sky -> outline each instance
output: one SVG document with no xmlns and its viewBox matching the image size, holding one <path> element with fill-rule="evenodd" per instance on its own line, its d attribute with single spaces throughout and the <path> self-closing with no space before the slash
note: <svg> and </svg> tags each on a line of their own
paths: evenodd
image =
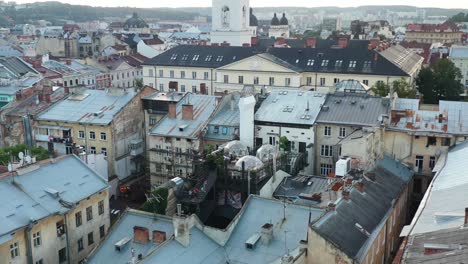
<svg viewBox="0 0 468 264">
<path fill-rule="evenodd" d="M 447 0 L 443 1 L 437 0 L 414 0 L 410 1 L 406 0 L 394 0 L 390 1 L 386 0 L 329 0 L 325 1 L 321 0 L 251 0 L 251 7 L 272 7 L 287 6 L 310 7 L 330 6 L 351 7 L 366 5 L 409 5 L 421 7 L 459 8 L 464 8 L 468 9 L 468 0 Z M 141 7 L 145 8 L 152 7 L 206 7 L 211 6 L 211 0 L 138 0 L 134 1 L 122 0 L 60 0 L 60 2 L 73 4 L 77 4 L 97 6 L 122 6 Z M 16 0 L 17 3 L 26 3 L 35 2 L 37 1 L 25 0 Z"/>
</svg>

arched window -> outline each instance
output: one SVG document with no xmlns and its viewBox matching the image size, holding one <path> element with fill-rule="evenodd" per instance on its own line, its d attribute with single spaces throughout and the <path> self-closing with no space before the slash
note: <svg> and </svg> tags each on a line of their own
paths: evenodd
<svg viewBox="0 0 468 264">
<path fill-rule="evenodd" d="M 221 12 L 222 10 L 221 17 L 221 23 L 223 27 L 229 27 L 230 25 L 230 10 L 228 6 L 223 6 Z"/>
</svg>

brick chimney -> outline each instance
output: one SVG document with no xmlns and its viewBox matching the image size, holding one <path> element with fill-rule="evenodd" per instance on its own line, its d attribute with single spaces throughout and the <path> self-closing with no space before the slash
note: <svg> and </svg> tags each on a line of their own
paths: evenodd
<svg viewBox="0 0 468 264">
<path fill-rule="evenodd" d="M 182 119 L 185 120 L 193 120 L 194 118 L 193 109 L 193 105 L 191 104 L 184 104 L 182 107 Z"/>
<path fill-rule="evenodd" d="M 307 48 L 315 48 L 316 46 L 317 39 L 315 37 L 311 37 L 307 39 L 306 44 Z"/>
<path fill-rule="evenodd" d="M 347 48 L 348 46 L 348 39 L 346 38 L 340 38 L 338 41 L 338 45 L 342 48 Z"/>
<path fill-rule="evenodd" d="M 136 243 L 145 244 L 149 242 L 149 232 L 148 228 L 138 226 L 134 226 L 134 242 Z"/>
<path fill-rule="evenodd" d="M 356 182 L 354 186 L 359 192 L 364 193 L 364 183 L 363 183 L 359 181 L 360 182 Z"/>
<path fill-rule="evenodd" d="M 286 40 L 283 38 L 277 38 L 276 43 L 278 45 L 282 45 L 286 44 Z"/>
<path fill-rule="evenodd" d="M 51 94 L 47 94 L 46 93 L 45 98 L 46 103 L 50 104 L 51 102 Z"/>
<path fill-rule="evenodd" d="M 220 46 L 225 47 L 229 47 L 230 45 L 230 43 L 224 42 L 220 44 L 222 45 Z"/>
<path fill-rule="evenodd" d="M 251 40 L 251 46 L 257 46 L 259 43 L 259 38 L 257 37 L 252 37 Z"/>
<path fill-rule="evenodd" d="M 64 90 L 65 94 L 69 94 L 70 92 L 70 88 L 68 87 L 64 87 Z"/>
<path fill-rule="evenodd" d="M 170 104 L 169 102 L 168 109 L 168 117 L 172 119 L 175 119 L 177 115 L 176 106 L 176 104 L 171 102 Z"/>
<path fill-rule="evenodd" d="M 22 95 L 21 91 L 17 91 L 16 94 L 16 100 L 18 101 L 22 100 Z"/>
<path fill-rule="evenodd" d="M 43 102 L 44 100 L 44 95 L 41 91 L 38 95 L 38 100 L 39 102 Z"/>
<path fill-rule="evenodd" d="M 464 224 L 467 225 L 468 225 L 468 208 L 465 208 L 465 213 Z"/>
<path fill-rule="evenodd" d="M 72 63 L 71 59 L 67 59 L 66 61 L 66 65 L 71 65 L 71 61 Z"/>
<path fill-rule="evenodd" d="M 164 242 L 165 240 L 166 242 L 166 232 L 155 230 L 154 230 L 152 234 L 153 235 L 152 238 L 153 243 L 157 243 L 159 244 Z"/>
<path fill-rule="evenodd" d="M 332 202 L 329 202 L 327 206 L 327 209 L 325 210 L 330 211 L 335 211 L 336 207 L 336 204 Z"/>
<path fill-rule="evenodd" d="M 348 190 L 343 190 L 342 192 L 342 196 L 344 200 L 349 201 L 350 197 L 350 191 Z"/>
</svg>

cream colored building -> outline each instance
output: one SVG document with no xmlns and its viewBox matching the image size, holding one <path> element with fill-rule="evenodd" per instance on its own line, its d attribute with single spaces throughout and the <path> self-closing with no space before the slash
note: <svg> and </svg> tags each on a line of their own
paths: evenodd
<svg viewBox="0 0 468 264">
<path fill-rule="evenodd" d="M 412 24 L 408 25 L 406 31 L 405 36 L 405 40 L 408 42 L 431 43 L 438 43 L 447 44 L 452 43 L 454 44 L 461 43 L 462 39 L 463 32 L 454 24 L 450 22 L 444 22 L 446 23 L 436 25 L 430 24 Z"/>
<path fill-rule="evenodd" d="M 0 176 L 0 185 L 2 190 L 3 204 L 8 206 L 3 208 L 1 212 L 2 225 L 0 229 L 0 262 L 20 264 L 33 263 L 81 263 L 101 241 L 105 236 L 110 226 L 108 185 L 106 180 L 87 167 L 85 163 L 76 156 L 64 156 L 51 162 L 49 160 L 27 166 L 19 169 L 15 172 L 14 181 L 10 174 Z"/>
</svg>

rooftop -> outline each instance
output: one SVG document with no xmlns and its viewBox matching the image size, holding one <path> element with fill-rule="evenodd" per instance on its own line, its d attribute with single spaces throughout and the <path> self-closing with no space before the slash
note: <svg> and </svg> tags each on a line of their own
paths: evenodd
<svg viewBox="0 0 468 264">
<path fill-rule="evenodd" d="M 0 176 L 0 192 L 2 193 L 0 205 L 0 241 L 8 241 L 14 231 L 27 225 L 32 221 L 39 220 L 57 213 L 64 213 L 71 209 L 65 204 L 74 204 L 95 194 L 108 188 L 107 181 L 90 169 L 76 156 L 64 156 L 52 162 L 46 161 L 31 165 L 27 168 L 18 171 L 16 176 L 12 177 L 7 174 Z"/>
<path fill-rule="evenodd" d="M 371 96 L 366 94 L 346 93 L 336 93 L 328 95 L 326 100 L 316 120 L 317 123 L 342 124 L 348 125 L 371 126 L 379 125 L 379 118 L 383 115 L 388 115 L 390 108 L 390 101 L 385 98 Z"/>
<path fill-rule="evenodd" d="M 172 119 L 167 115 L 155 126 L 151 132 L 152 135 L 177 137 L 192 138 L 197 138 L 199 133 L 205 126 L 216 109 L 218 104 L 219 97 L 206 95 L 194 94 L 189 93 L 176 104 L 176 118 Z M 187 104 L 193 105 L 193 120 L 184 120 L 182 112 L 183 105 Z"/>
<path fill-rule="evenodd" d="M 0 78 L 4 78 L 8 79 L 13 78 L 19 78 L 29 73 L 38 74 L 38 72 L 30 65 L 21 59 L 17 57 L 0 57 Z"/>
<path fill-rule="evenodd" d="M 133 89 L 128 90 L 125 92 L 122 90 L 115 90 L 110 89 L 109 91 L 85 89 L 78 93 L 72 94 L 66 99 L 58 103 L 43 113 L 38 116 L 37 120 L 42 120 L 68 122 L 77 122 L 98 125 L 107 125 L 112 122 L 114 116 L 130 102 L 137 94 Z"/>
<path fill-rule="evenodd" d="M 364 256 L 361 254 L 367 251 L 366 247 L 370 246 L 380 230 L 378 227 L 387 220 L 389 211 L 392 210 L 394 200 L 398 199 L 404 189 L 412 179 L 413 172 L 401 164 L 388 157 L 384 157 L 384 159 L 377 162 L 376 165 L 367 175 L 376 175 L 372 179 L 368 177 L 362 177 L 361 182 L 363 183 L 364 193 L 355 188 L 349 188 L 350 193 L 349 200 L 341 199 L 337 201 L 335 209 L 327 213 L 313 224 L 311 228 L 323 238 L 329 241 L 352 259 L 358 259 L 360 262 Z M 359 225 L 363 230 L 358 229 Z"/>
<path fill-rule="evenodd" d="M 255 114 L 255 121 L 258 122 L 284 123 L 288 124 L 309 125 L 309 126 L 313 125 L 320 111 L 321 106 L 324 104 L 326 96 L 317 92 L 292 90 L 273 90 L 262 103 L 260 107 Z"/>
<path fill-rule="evenodd" d="M 452 46 L 450 50 L 450 53 L 449 58 L 460 59 L 468 59 L 468 47 L 464 46 Z"/>
<path fill-rule="evenodd" d="M 238 93 L 230 93 L 232 94 L 225 95 L 217 111 L 209 123 L 209 126 L 218 127 L 225 127 L 230 131 L 226 133 L 221 133 L 220 129 L 215 133 L 214 129 L 209 128 L 206 134 L 205 133 L 205 138 L 209 139 L 228 140 L 232 140 L 232 136 L 240 126 L 240 111 L 238 106 L 241 95 Z"/>
</svg>

